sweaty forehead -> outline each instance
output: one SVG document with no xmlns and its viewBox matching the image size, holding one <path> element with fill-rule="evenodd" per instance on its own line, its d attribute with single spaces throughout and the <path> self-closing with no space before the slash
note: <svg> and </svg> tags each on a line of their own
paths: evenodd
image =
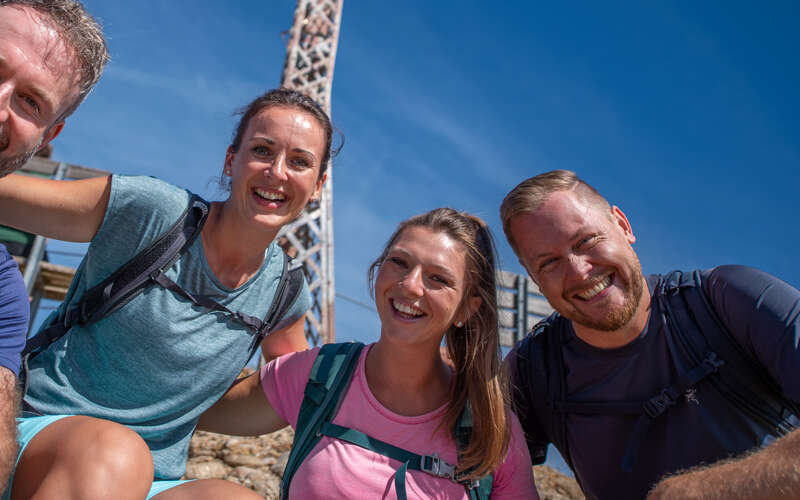
<svg viewBox="0 0 800 500">
<path fill-rule="evenodd" d="M 76 70 L 77 64 L 74 48 L 69 44 L 50 18 L 36 10 L 25 6 L 11 5 L 0 7 L 0 57 L 7 58 L 18 57 L 26 64 L 36 68 L 40 68 L 51 74 L 59 84 L 62 92 L 67 93 L 74 88 L 74 94 L 78 92 L 77 85 L 80 75 Z"/>
</svg>

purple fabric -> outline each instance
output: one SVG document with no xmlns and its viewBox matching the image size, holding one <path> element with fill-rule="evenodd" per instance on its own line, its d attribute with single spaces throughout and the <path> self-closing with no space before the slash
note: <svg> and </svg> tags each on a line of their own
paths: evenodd
<svg viewBox="0 0 800 500">
<path fill-rule="evenodd" d="M 15 375 L 19 375 L 20 363 L 20 354 L 25 344 L 29 320 L 29 301 L 21 274 L 17 265 L 4 246 L 0 244 L 0 365 L 12 371 Z"/>
</svg>

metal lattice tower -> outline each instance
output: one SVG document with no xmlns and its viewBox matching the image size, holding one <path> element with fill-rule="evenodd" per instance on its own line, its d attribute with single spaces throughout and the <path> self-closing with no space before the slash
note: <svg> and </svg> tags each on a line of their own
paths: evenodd
<svg viewBox="0 0 800 500">
<path fill-rule="evenodd" d="M 292 256 L 303 263 L 309 283 L 313 302 L 311 310 L 306 315 L 306 336 L 312 345 L 331 342 L 335 340 L 334 325 L 334 260 L 332 206 L 332 172 L 329 168 L 320 201 L 307 208 L 295 222 L 283 228 L 279 235 L 283 247 Z M 343 0 L 298 0 L 287 48 L 287 54 L 282 77 L 281 86 L 300 91 L 317 101 L 330 116 L 331 90 Z"/>
</svg>

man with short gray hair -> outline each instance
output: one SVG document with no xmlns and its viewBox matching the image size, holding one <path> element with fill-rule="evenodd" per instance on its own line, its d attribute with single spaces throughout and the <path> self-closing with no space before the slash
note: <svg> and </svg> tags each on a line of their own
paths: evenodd
<svg viewBox="0 0 800 500">
<path fill-rule="evenodd" d="M 39 150 L 55 138 L 63 128 L 65 120 L 76 109 L 99 79 L 108 57 L 107 47 L 100 27 L 76 0 L 0 0 L 0 178 L 19 169 Z M 29 314 L 28 297 L 18 269 L 4 246 L 0 244 L 0 492 L 5 488 L 17 454 L 15 417 L 19 398 L 16 379 L 20 368 L 20 353 L 25 343 Z"/>
<path fill-rule="evenodd" d="M 745 498 L 797 498 L 800 485 L 800 367 L 800 291 L 766 273 L 743 266 L 720 266 L 712 269 L 644 276 L 632 244 L 637 240 L 626 215 L 573 173 L 561 169 L 529 178 L 511 191 L 501 205 L 501 219 L 509 242 L 526 271 L 557 312 L 536 325 L 532 334 L 518 343 L 507 358 L 515 408 L 523 426 L 534 463 L 544 461 L 548 444 L 554 444 L 571 467 L 588 498 L 606 499 L 675 498 L 722 499 Z"/>
</svg>

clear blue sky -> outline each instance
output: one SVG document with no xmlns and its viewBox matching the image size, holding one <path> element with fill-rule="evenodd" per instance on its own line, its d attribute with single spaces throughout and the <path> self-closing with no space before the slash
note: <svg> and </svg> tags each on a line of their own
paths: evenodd
<svg viewBox="0 0 800 500">
<path fill-rule="evenodd" d="M 800 70 L 797 63 L 799 4 L 795 2 L 528 2 L 425 1 L 385 2 L 346 0 L 333 87 L 333 120 L 347 140 L 333 166 L 336 285 L 338 293 L 369 303 L 364 273 L 399 220 L 444 204 L 485 217 L 494 231 L 503 269 L 522 272 L 502 234 L 497 210 L 505 194 L 524 178 L 555 168 L 573 169 L 626 212 L 638 239 L 636 245 L 645 273 L 735 263 L 757 266 L 800 287 L 800 269 L 792 256 L 800 244 L 796 213 L 800 159 Z M 127 174 L 153 175 L 212 198 L 219 197 L 211 179 L 219 174 L 234 123 L 231 113 L 261 92 L 278 85 L 286 50 L 280 33 L 291 26 L 294 1 L 134 1 L 85 0 L 88 8 L 104 23 L 113 59 L 96 89 L 54 143 L 54 159 Z M 375 314 L 337 298 L 337 339 L 375 340 L 380 330 Z"/>
</svg>

